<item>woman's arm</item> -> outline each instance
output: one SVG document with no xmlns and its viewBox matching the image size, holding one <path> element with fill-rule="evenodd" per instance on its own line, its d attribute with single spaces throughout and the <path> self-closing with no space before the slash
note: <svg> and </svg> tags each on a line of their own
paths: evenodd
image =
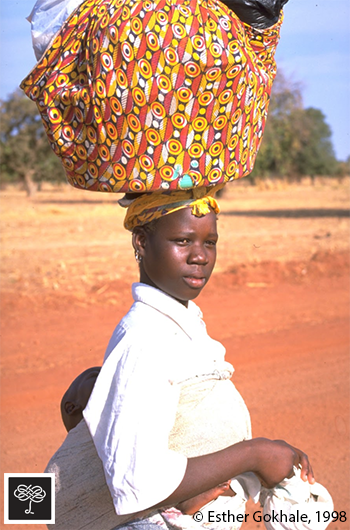
<svg viewBox="0 0 350 530">
<path fill-rule="evenodd" d="M 183 479 L 178 488 L 166 499 L 155 507 L 173 506 L 190 498 L 200 494 L 242 473 L 249 471 L 255 472 L 265 487 L 273 487 L 285 478 L 293 475 L 293 466 L 301 467 L 301 478 L 313 484 L 314 478 L 312 469 L 306 454 L 283 441 L 274 441 L 263 438 L 258 438 L 241 442 L 217 452 L 199 457 L 189 458 L 187 468 Z"/>
</svg>

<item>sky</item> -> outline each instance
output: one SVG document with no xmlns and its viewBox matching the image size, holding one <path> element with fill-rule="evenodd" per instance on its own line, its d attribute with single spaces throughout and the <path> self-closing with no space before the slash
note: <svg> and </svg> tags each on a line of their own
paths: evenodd
<svg viewBox="0 0 350 530">
<path fill-rule="evenodd" d="M 332 132 L 332 141 L 337 160 L 346 160 L 350 155 L 350 0 L 289 0 L 284 9 L 285 18 L 281 33 L 281 38 L 276 55 L 277 65 L 290 80 L 301 83 L 304 106 L 321 109 Z M 4 99 L 16 89 L 35 64 L 35 57 L 31 46 L 30 25 L 26 19 L 36 0 L 0 0 L 0 99 Z"/>
</svg>

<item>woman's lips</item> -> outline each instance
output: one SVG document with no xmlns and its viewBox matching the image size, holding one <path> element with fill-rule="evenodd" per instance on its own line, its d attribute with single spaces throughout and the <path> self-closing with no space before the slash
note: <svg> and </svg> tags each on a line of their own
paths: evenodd
<svg viewBox="0 0 350 530">
<path fill-rule="evenodd" d="M 184 276 L 184 281 L 192 288 L 196 288 L 196 289 L 204 287 L 206 280 L 204 277 L 186 276 L 185 278 Z"/>
</svg>

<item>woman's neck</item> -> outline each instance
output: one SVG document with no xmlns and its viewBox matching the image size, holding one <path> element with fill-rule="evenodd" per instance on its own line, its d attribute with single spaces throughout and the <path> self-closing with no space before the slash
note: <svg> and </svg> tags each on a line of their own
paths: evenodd
<svg viewBox="0 0 350 530">
<path fill-rule="evenodd" d="M 174 297 L 172 295 L 161 289 L 152 281 L 143 269 L 144 268 L 140 267 L 140 282 L 155 288 L 163 292 L 175 300 L 183 305 L 187 308 L 188 306 L 188 300 L 181 300 Z"/>
</svg>

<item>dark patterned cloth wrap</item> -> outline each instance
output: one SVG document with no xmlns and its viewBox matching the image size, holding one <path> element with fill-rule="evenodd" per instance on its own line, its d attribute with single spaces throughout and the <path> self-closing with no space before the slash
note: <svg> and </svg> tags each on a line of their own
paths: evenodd
<svg viewBox="0 0 350 530">
<path fill-rule="evenodd" d="M 245 24 L 224 4 L 217 0 L 86 0 L 66 21 L 36 66 L 22 83 L 21 88 L 38 106 L 52 149 L 60 157 L 70 184 L 77 188 L 108 192 L 136 192 L 173 190 L 215 185 L 245 176 L 252 171 L 264 130 L 272 84 L 276 71 L 274 57 L 283 15 L 281 14 L 277 23 L 268 29 L 257 29 Z"/>
</svg>

